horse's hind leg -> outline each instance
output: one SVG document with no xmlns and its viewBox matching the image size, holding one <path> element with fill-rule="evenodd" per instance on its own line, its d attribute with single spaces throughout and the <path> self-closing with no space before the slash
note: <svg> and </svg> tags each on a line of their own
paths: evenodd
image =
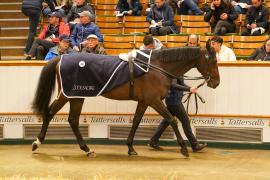
<svg viewBox="0 0 270 180">
<path fill-rule="evenodd" d="M 50 105 L 48 114 L 43 114 L 42 118 L 43 120 L 43 122 L 41 130 L 37 138 L 32 144 L 32 151 L 35 151 L 42 142 L 44 141 L 45 137 L 48 127 L 49 124 L 55 114 L 67 103 L 68 99 L 62 95 L 63 96 L 60 96 Z"/>
<path fill-rule="evenodd" d="M 81 98 L 78 98 L 74 99 L 70 99 L 70 110 L 69 114 L 68 121 L 73 131 L 74 135 L 75 135 L 80 147 L 80 149 L 86 152 L 87 156 L 92 157 L 96 156 L 95 155 L 94 151 L 91 151 L 88 146 L 87 146 L 85 141 L 84 141 L 79 129 L 79 117 L 81 113 L 82 106 L 84 101 L 85 100 Z"/>
<path fill-rule="evenodd" d="M 152 107 L 162 116 L 166 119 L 169 120 L 170 120 L 170 124 L 172 127 L 175 133 L 178 142 L 181 147 L 181 152 L 184 156 L 188 157 L 189 156 L 187 148 L 183 139 L 179 131 L 176 120 L 174 118 L 165 106 L 161 100 L 159 100 L 150 106 Z"/>
<path fill-rule="evenodd" d="M 133 120 L 132 126 L 127 140 L 128 150 L 128 154 L 131 155 L 137 155 L 137 152 L 134 150 L 133 145 L 133 141 L 135 134 L 136 131 L 144 114 L 144 113 L 148 106 L 143 102 L 138 102 L 135 114 Z"/>
</svg>

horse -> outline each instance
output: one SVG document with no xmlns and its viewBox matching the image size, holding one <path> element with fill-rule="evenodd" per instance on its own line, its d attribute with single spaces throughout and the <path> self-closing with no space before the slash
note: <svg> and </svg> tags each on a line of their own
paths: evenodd
<svg viewBox="0 0 270 180">
<path fill-rule="evenodd" d="M 148 106 L 152 107 L 155 110 L 165 119 L 170 120 L 170 124 L 176 134 L 177 140 L 181 148 L 180 153 L 188 158 L 189 154 L 186 145 L 178 129 L 177 122 L 167 109 L 162 101 L 166 96 L 172 80 L 171 76 L 180 77 L 192 68 L 196 67 L 206 81 L 207 85 L 211 88 L 216 88 L 220 82 L 218 67 L 215 52 L 209 44 L 205 47 L 183 47 L 158 50 L 153 50 L 151 56 L 151 64 L 147 65 L 157 67 L 155 68 L 150 68 L 148 72 L 139 77 L 134 79 L 133 96 L 131 97 L 129 92 L 131 88 L 129 81 L 119 86 L 114 88 L 108 92 L 101 94 L 101 96 L 111 99 L 118 100 L 130 100 L 137 101 L 137 105 L 131 129 L 127 139 L 128 155 L 138 155 L 133 146 L 133 142 L 135 133 Z M 32 144 L 32 151 L 35 151 L 41 144 L 44 140 L 49 123 L 55 114 L 68 102 L 70 103 L 70 107 L 68 121 L 79 145 L 80 149 L 84 151 L 89 158 L 96 156 L 95 152 L 88 147 L 79 130 L 79 117 L 81 113 L 82 106 L 84 102 L 84 98 L 70 98 L 63 95 L 63 90 L 61 86 L 60 79 L 59 65 L 61 61 L 61 57 L 56 57 L 45 65 L 42 70 L 39 79 L 32 107 L 34 113 L 41 116 L 43 121 L 41 129 L 37 138 Z M 50 104 L 52 94 L 54 90 L 55 82 L 56 80 L 58 84 L 58 94 L 56 99 Z"/>
</svg>

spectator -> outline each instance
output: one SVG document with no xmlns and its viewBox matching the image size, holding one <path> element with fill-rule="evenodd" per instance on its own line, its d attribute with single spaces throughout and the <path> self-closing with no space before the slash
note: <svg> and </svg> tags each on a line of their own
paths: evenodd
<svg viewBox="0 0 270 180">
<path fill-rule="evenodd" d="M 87 37 L 91 34 L 95 34 L 97 37 L 99 42 L 103 42 L 103 38 L 98 26 L 92 22 L 91 23 L 91 18 L 92 14 L 88 11 L 82 11 L 84 12 L 79 13 L 80 17 L 80 23 L 75 26 L 74 30 L 73 30 L 70 38 L 71 40 L 71 45 L 74 50 L 78 52 L 79 51 L 82 49 L 81 45 L 82 45 L 81 43 L 85 41 Z"/>
<path fill-rule="evenodd" d="M 139 0 L 119 0 L 117 5 L 116 8 L 116 14 L 122 13 L 125 12 L 124 15 L 128 15 L 139 16 L 141 15 L 142 8 L 143 8 Z"/>
<path fill-rule="evenodd" d="M 91 53 L 98 54 L 102 54 L 106 55 L 105 49 L 104 48 L 100 42 L 98 41 L 98 37 L 94 34 L 92 34 L 88 36 L 85 44 L 84 45 L 84 49 L 83 47 L 82 52 Z"/>
<path fill-rule="evenodd" d="M 70 35 L 70 31 L 68 26 L 64 22 L 60 22 L 61 20 L 61 16 L 59 12 L 54 12 L 51 14 L 49 14 L 49 25 L 45 25 L 41 33 L 37 39 L 36 38 L 25 60 L 29 60 L 33 57 L 35 57 L 40 60 L 44 58 L 50 48 L 54 47 L 55 45 L 59 43 L 59 37 L 63 34 L 67 35 L 68 36 Z"/>
<path fill-rule="evenodd" d="M 89 11 L 91 20 L 94 20 L 95 18 L 92 8 L 89 6 L 85 0 L 75 0 L 75 3 L 76 5 L 72 7 L 66 17 L 67 22 L 73 24 L 79 23 L 80 21 L 80 17 L 79 13 L 82 13 L 84 11 Z"/>
<path fill-rule="evenodd" d="M 198 6 L 198 0 L 170 0 L 168 1 L 171 6 L 171 7 L 175 7 L 177 11 L 178 14 L 187 15 L 202 15 L 203 13 L 203 12 Z M 176 14 L 176 11 L 175 12 Z"/>
<path fill-rule="evenodd" d="M 252 54 L 247 60 L 252 61 L 252 60 L 263 61 L 270 61 L 270 38 L 268 38 L 265 43 L 262 47 L 255 50 Z"/>
<path fill-rule="evenodd" d="M 50 60 L 60 55 L 73 53 L 74 52 L 70 47 L 70 40 L 68 36 L 64 34 L 59 37 L 60 43 L 59 41 L 59 45 L 56 46 L 51 48 L 47 54 L 45 58 L 45 60 Z"/>
<path fill-rule="evenodd" d="M 34 39 L 34 38 L 36 35 L 36 31 L 39 21 L 42 5 L 43 0 L 34 0 L 36 1 L 30 0 L 23 0 L 22 5 L 22 10 L 23 14 L 29 17 L 29 31 L 28 36 L 24 50 L 25 54 L 28 54 L 31 47 L 33 43 Z M 46 0 L 46 1 L 53 12 L 55 9 L 53 4 L 53 0 Z"/>
<path fill-rule="evenodd" d="M 236 20 L 238 16 L 233 7 L 230 3 L 225 2 L 225 0 L 213 0 L 210 6 L 210 10 L 206 12 L 206 13 L 204 16 L 204 20 L 208 22 L 210 21 L 210 23 L 213 30 L 214 28 L 214 35 L 223 35 L 226 33 L 231 33 L 235 32 L 235 25 L 234 20 Z M 209 20 L 213 17 L 212 21 Z"/>
<path fill-rule="evenodd" d="M 67 6 L 68 2 L 67 0 L 56 0 L 55 3 L 56 8 L 55 6 L 56 11 L 57 11 L 62 15 L 60 16 L 64 17 L 66 16 L 64 8 Z M 47 16 L 47 15 L 52 13 L 51 9 L 46 2 L 44 2 L 42 3 L 43 9 L 43 15 Z"/>
<path fill-rule="evenodd" d="M 236 57 L 233 51 L 231 51 L 233 50 L 227 47 L 228 46 L 223 45 L 223 40 L 222 38 L 218 36 L 214 36 L 214 37 L 210 39 L 210 44 L 214 49 L 216 53 L 217 60 L 220 61 L 236 61 Z"/>
<path fill-rule="evenodd" d="M 251 7 L 251 1 L 249 0 L 233 0 L 231 3 L 233 6 L 236 12 L 236 13 L 241 14 L 246 14 L 247 10 Z"/>
<path fill-rule="evenodd" d="M 175 34 L 178 33 L 178 28 L 175 26 L 174 21 L 174 15 L 171 7 L 164 2 L 164 0 L 155 0 L 155 4 L 151 9 L 147 16 L 147 21 L 151 24 L 149 28 L 149 30 L 150 34 L 155 35 L 165 35 L 173 33 Z"/>
<path fill-rule="evenodd" d="M 268 10 L 262 3 L 263 0 L 251 0 L 252 4 L 252 5 L 249 9 L 246 15 L 245 24 L 245 29 L 242 34 L 243 36 L 254 35 L 260 35 L 267 31 L 269 24 L 268 25 L 269 12 Z"/>
<path fill-rule="evenodd" d="M 187 46 L 194 47 L 200 46 L 199 45 L 199 39 L 197 35 L 195 34 L 190 34 L 188 37 L 188 39 Z"/>
<path fill-rule="evenodd" d="M 162 48 L 163 48 L 163 44 L 161 43 L 159 39 L 155 38 L 153 38 L 153 37 L 149 35 L 150 36 L 145 36 L 143 40 L 143 44 L 140 48 L 140 50 L 158 50 Z"/>
</svg>

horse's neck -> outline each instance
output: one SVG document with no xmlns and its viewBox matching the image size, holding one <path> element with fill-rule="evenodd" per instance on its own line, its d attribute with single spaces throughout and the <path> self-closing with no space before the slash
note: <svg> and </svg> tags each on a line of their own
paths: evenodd
<svg viewBox="0 0 270 180">
<path fill-rule="evenodd" d="M 195 67 L 195 62 L 191 61 L 184 61 L 178 60 L 180 61 L 171 62 L 167 62 L 157 61 L 157 62 L 161 68 L 172 74 L 176 76 L 181 76 L 185 74 L 187 72 L 192 68 Z"/>
</svg>

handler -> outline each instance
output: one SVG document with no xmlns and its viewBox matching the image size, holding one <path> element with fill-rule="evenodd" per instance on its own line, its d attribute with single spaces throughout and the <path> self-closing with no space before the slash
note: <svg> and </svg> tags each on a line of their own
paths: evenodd
<svg viewBox="0 0 270 180">
<path fill-rule="evenodd" d="M 181 101 L 183 96 L 183 91 L 189 91 L 193 93 L 197 93 L 198 89 L 197 87 L 190 87 L 185 84 L 183 78 L 177 78 L 179 79 L 174 79 L 171 86 L 165 99 L 165 102 L 167 106 L 167 108 L 173 116 L 175 116 L 181 121 L 184 132 L 189 141 L 192 148 L 193 152 L 197 152 L 201 150 L 208 145 L 205 143 L 202 144 L 198 143 L 191 129 L 190 122 L 188 115 Z M 149 146 L 157 150 L 162 150 L 162 149 L 158 144 L 159 139 L 165 130 L 170 124 L 168 120 L 167 119 L 163 119 L 150 141 Z"/>
</svg>

